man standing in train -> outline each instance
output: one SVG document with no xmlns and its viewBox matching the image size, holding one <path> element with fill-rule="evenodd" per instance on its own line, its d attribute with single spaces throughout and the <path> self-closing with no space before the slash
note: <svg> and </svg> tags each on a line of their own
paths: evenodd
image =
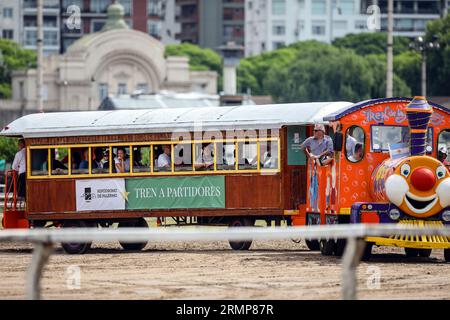
<svg viewBox="0 0 450 320">
<path fill-rule="evenodd" d="M 333 157 L 332 157 L 334 150 L 333 146 L 333 142 L 330 136 L 325 135 L 325 128 L 323 124 L 316 124 L 314 127 L 314 135 L 308 138 L 301 144 L 300 148 L 305 151 L 306 154 L 320 166 L 324 166 L 328 164 L 332 161 Z"/>
<path fill-rule="evenodd" d="M 18 197 L 25 199 L 26 194 L 25 189 L 26 191 L 26 158 L 25 139 L 19 139 L 18 143 L 18 147 L 19 151 L 15 155 L 14 160 L 11 168 L 15 171 L 18 176 L 17 189 Z"/>
</svg>

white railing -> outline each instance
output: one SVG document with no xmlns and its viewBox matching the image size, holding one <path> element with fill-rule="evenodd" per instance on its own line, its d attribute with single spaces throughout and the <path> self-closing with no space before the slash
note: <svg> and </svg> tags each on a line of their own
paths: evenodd
<svg viewBox="0 0 450 320">
<path fill-rule="evenodd" d="M 54 244 L 58 242 L 88 242 L 92 241 L 103 242 L 117 241 L 126 242 L 169 241 L 215 241 L 270 240 L 303 239 L 337 239 L 344 238 L 348 240 L 342 260 L 342 276 L 341 290 L 343 299 L 356 299 L 356 269 L 362 256 L 365 246 L 364 238 L 369 236 L 374 237 L 378 236 L 403 235 L 430 235 L 450 237 L 450 227 L 419 227 L 399 225 L 369 225 L 359 224 L 357 225 L 338 225 L 266 228 L 247 227 L 231 228 L 182 228 L 152 229 L 132 228 L 110 229 L 48 229 L 4 230 L 0 231 L 0 242 L 14 241 L 34 243 L 33 257 L 27 274 L 27 299 L 40 299 L 40 280 L 43 269 L 52 251 Z"/>
</svg>

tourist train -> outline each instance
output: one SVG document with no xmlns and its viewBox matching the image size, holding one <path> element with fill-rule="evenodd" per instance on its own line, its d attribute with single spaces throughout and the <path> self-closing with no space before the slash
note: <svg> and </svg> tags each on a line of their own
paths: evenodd
<svg viewBox="0 0 450 320">
<path fill-rule="evenodd" d="M 450 110 L 420 97 L 373 99 L 358 103 L 342 102 L 279 104 L 258 106 L 213 107 L 50 113 L 31 114 L 16 120 L 1 130 L 0 135 L 24 139 L 26 147 L 26 197 L 18 197 L 19 181 L 16 171 L 7 171 L 3 222 L 3 228 L 74 227 L 108 227 L 118 222 L 118 227 L 148 227 L 148 218 L 155 218 L 157 227 L 169 225 L 190 225 L 253 226 L 262 222 L 268 225 L 294 225 L 373 223 L 391 223 L 442 226 L 450 223 L 450 174 L 444 163 L 438 160 L 438 150 L 450 147 Z M 373 245 L 404 247 L 408 256 L 429 256 L 432 249 L 444 249 L 445 260 L 450 261 L 450 239 L 436 236 L 409 237 L 393 235 L 389 237 L 366 238 L 365 258 L 369 258 Z M 315 124 L 323 124 L 332 140 L 334 150 L 326 164 L 310 158 L 303 149 L 302 142 L 313 133 Z M 310 250 L 319 250 L 325 255 L 342 255 L 346 242 L 340 239 L 306 240 Z M 69 253 L 85 253 L 90 247 L 91 243 L 62 243 L 64 250 Z M 249 250 L 252 241 L 229 242 L 234 250 Z M 125 250 L 141 250 L 147 243 L 120 243 Z"/>
</svg>

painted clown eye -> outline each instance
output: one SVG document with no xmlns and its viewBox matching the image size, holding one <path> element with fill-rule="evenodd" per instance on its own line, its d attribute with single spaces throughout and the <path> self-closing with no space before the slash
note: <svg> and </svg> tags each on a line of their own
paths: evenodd
<svg viewBox="0 0 450 320">
<path fill-rule="evenodd" d="M 439 166 L 436 170 L 436 174 L 438 179 L 442 179 L 446 174 L 446 170 L 444 166 Z"/>
<path fill-rule="evenodd" d="M 411 168 L 409 164 L 403 164 L 401 167 L 401 172 L 400 170 L 401 175 L 405 176 L 403 177 L 408 177 L 411 171 Z"/>
</svg>

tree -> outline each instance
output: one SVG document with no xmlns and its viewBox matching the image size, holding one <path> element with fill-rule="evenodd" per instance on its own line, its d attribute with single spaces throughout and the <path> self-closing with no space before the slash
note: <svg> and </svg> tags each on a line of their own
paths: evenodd
<svg viewBox="0 0 450 320">
<path fill-rule="evenodd" d="M 10 40 L 6 39 L 0 39 L 0 98 L 11 98 L 11 73 L 13 70 L 17 70 L 29 68 L 32 68 L 36 66 L 36 55 L 34 51 L 21 48 L 18 44 Z"/>
<path fill-rule="evenodd" d="M 387 54 L 387 33 L 376 32 L 378 33 L 367 33 L 349 34 L 343 37 L 335 39 L 333 42 L 333 45 L 339 48 L 345 48 L 354 50 L 357 54 L 361 55 L 378 54 Z M 396 55 L 408 51 L 409 47 L 410 39 L 406 37 L 400 36 L 395 36 L 394 39 L 393 53 Z"/>
<path fill-rule="evenodd" d="M 14 159 L 15 153 L 18 151 L 17 146 L 17 139 L 12 138 L 0 137 L 0 160 L 6 160 L 7 163 L 11 163 Z"/>
<path fill-rule="evenodd" d="M 420 54 L 414 51 L 408 51 L 395 56 L 394 57 L 394 74 L 403 79 L 410 88 L 413 95 L 420 95 L 421 91 L 421 58 Z"/>
<path fill-rule="evenodd" d="M 443 96 L 450 96 L 450 18 L 450 14 L 444 19 L 439 19 L 428 23 L 425 38 L 426 41 L 435 41 L 434 36 L 436 36 L 440 46 L 439 50 L 431 50 L 428 52 L 427 63 L 428 68 L 427 69 L 427 89 L 428 95 Z"/>
<path fill-rule="evenodd" d="M 385 96 L 386 68 L 386 59 L 384 54 L 361 56 L 350 49 L 336 47 L 315 41 L 297 42 L 290 46 L 264 54 L 242 60 L 238 70 L 240 87 L 247 86 L 252 89 L 252 94 L 265 94 L 272 95 L 279 103 L 293 102 L 324 101 L 332 101 L 341 100 L 358 101 L 366 99 Z M 410 95 L 410 90 L 407 84 L 397 76 L 394 76 L 395 95 Z"/>
<path fill-rule="evenodd" d="M 200 71 L 211 70 L 215 71 L 219 74 L 223 73 L 222 72 L 222 64 L 220 55 L 214 51 L 208 48 L 204 49 L 196 45 L 188 43 L 181 43 L 183 44 L 170 45 L 166 46 L 165 53 L 166 56 L 188 56 L 190 69 Z"/>
</svg>

